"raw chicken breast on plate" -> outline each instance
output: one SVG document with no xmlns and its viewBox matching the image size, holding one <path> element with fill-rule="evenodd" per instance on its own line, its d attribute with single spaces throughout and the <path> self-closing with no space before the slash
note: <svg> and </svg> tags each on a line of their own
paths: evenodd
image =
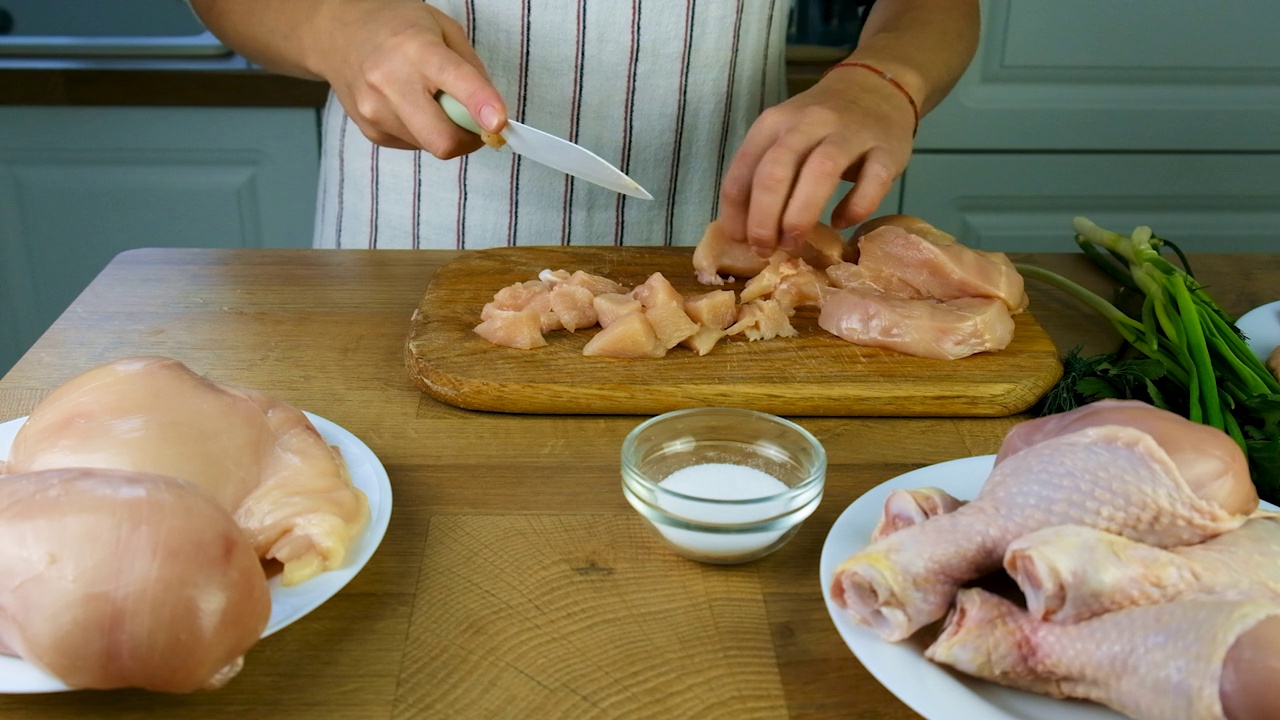
<svg viewBox="0 0 1280 720">
<path fill-rule="evenodd" d="M 364 492 L 353 486 L 343 459 L 322 437 L 304 413 L 286 403 L 255 390 L 229 386 L 203 378 L 177 360 L 157 356 L 120 359 L 89 370 L 65 382 L 40 402 L 16 434 L 6 472 L 19 473 L 69 467 L 99 467 L 181 478 L 201 488 L 232 514 L 261 559 L 283 563 L 282 582 L 290 586 L 343 565 L 352 542 L 369 520 L 369 507 Z"/>
<path fill-rule="evenodd" d="M 255 552 L 226 509 L 196 485 L 172 478 L 138 472 L 92 468 L 66 468 L 0 476 L 0 654 L 19 656 L 72 687 L 102 689 L 132 687 L 179 693 L 221 686 L 240 670 L 245 652 L 261 637 L 272 607 L 268 584 Z"/>
</svg>

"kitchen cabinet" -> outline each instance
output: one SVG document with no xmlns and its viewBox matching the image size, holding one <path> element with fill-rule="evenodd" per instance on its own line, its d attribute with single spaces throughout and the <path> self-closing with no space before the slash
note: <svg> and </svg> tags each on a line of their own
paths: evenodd
<svg viewBox="0 0 1280 720">
<path fill-rule="evenodd" d="M 118 252 L 139 247 L 306 247 L 311 242 L 319 157 L 319 137 L 316 108 L 62 107 L 0 107 L 0 374 L 6 370 Z"/>
<path fill-rule="evenodd" d="M 919 153 L 907 171 L 902 203 L 905 212 L 920 216 L 956 235 L 961 242 L 974 247 L 1023 252 L 1066 252 L 1075 250 L 1071 218 L 1082 214 L 1105 228 L 1127 233 L 1136 225 L 1149 225 L 1156 234 L 1174 241 L 1187 252 L 1274 252 L 1280 249 L 1280 162 L 1269 154 L 1147 153 L 1121 154 L 1083 153 L 1029 153 Z"/>
<path fill-rule="evenodd" d="M 1280 249 L 1280 133 L 1280 56 L 1275 53 L 1271 30 L 1280 19 L 1280 6 L 1265 0 L 1236 0 L 1214 3 L 1211 13 L 1197 0 L 1119 3 L 1102 0 L 983 0 L 983 35 L 975 60 L 949 97 L 923 122 L 902 189 L 901 211 L 925 217 L 977 247 L 1003 250 L 1072 251 L 1071 217 L 1082 213 L 1109 228 L 1126 231 L 1141 223 L 1196 250 L 1242 252 Z"/>
</svg>

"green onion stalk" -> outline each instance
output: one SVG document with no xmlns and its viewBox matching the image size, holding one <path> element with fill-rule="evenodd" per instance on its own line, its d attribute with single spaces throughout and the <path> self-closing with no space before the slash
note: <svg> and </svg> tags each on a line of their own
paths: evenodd
<svg viewBox="0 0 1280 720">
<path fill-rule="evenodd" d="M 1138 398 L 1225 432 L 1237 442 L 1248 459 L 1253 480 L 1264 500 L 1280 504 L 1280 383 L 1249 348 L 1246 337 L 1197 280 L 1184 253 L 1173 242 L 1155 235 L 1148 226 L 1137 227 L 1129 236 L 1105 229 L 1079 216 L 1074 219 L 1075 241 L 1089 259 L 1126 291 L 1142 297 L 1141 309 L 1131 316 L 1106 299 L 1068 279 L 1036 265 L 1017 264 L 1021 275 L 1057 287 L 1091 308 L 1112 324 L 1124 341 L 1117 351 L 1083 359 L 1075 347 L 1064 358 L 1064 376 L 1042 403 L 1042 414 L 1060 412 L 1103 397 Z M 1176 257 L 1178 265 L 1165 256 L 1166 249 Z"/>
</svg>

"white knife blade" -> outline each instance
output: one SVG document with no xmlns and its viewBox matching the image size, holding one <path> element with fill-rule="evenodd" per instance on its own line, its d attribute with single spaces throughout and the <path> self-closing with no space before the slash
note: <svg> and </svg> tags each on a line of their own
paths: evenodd
<svg viewBox="0 0 1280 720">
<path fill-rule="evenodd" d="M 624 173 L 591 151 L 573 143 L 527 125 L 509 119 L 507 125 L 501 134 L 507 147 L 518 154 L 562 172 L 626 195 L 652 201 L 652 195 Z M 465 129 L 478 134 L 484 134 L 482 130 L 462 105 L 453 97 L 440 92 L 436 98 L 451 120 Z"/>
</svg>

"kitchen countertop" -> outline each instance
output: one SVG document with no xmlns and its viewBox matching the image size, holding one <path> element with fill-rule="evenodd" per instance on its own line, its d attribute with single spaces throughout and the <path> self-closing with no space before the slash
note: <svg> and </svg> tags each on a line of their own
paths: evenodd
<svg viewBox="0 0 1280 720">
<path fill-rule="evenodd" d="M 64 60 L 0 58 L 0 105 L 73 106 L 200 106 L 255 107 L 322 107 L 328 96 L 328 84 L 280 75 L 257 68 L 238 55 L 221 58 L 182 60 Z M 823 70 L 846 55 L 845 51 L 817 46 L 795 45 L 788 47 L 788 81 L 791 94 L 807 89 L 820 77 Z"/>
<path fill-rule="evenodd" d="M 134 65 L 60 65 L 40 62 L 21 63 L 0 61 L 0 105 L 55 106 L 189 106 L 242 107 L 322 107 L 330 90 L 326 83 L 293 78 L 249 67 L 247 63 L 206 65 L 190 63 L 175 65 L 157 62 Z"/>
<path fill-rule="evenodd" d="M 120 356 L 166 354 L 219 381 L 258 388 L 347 428 L 371 446 L 390 474 L 395 497 L 390 527 L 378 553 L 350 585 L 315 611 L 252 648 L 240 675 L 222 690 L 176 697 L 131 691 L 0 697 L 0 713 L 6 720 L 176 717 L 225 718 L 615 717 L 910 718 L 916 715 L 878 683 L 847 650 L 826 612 L 818 579 L 819 551 L 835 518 L 860 494 L 908 470 L 951 459 L 995 452 L 1008 429 L 1025 418 L 794 418 L 822 440 L 830 457 L 825 499 L 793 541 L 769 557 L 743 566 L 708 567 L 675 557 L 649 535 L 620 492 L 618 448 L 640 417 L 508 415 L 467 411 L 429 399 L 410 381 L 404 363 L 404 341 L 412 313 L 434 271 L 457 254 L 451 251 L 192 250 L 144 249 L 119 255 L 0 382 L 0 421 L 27 414 L 47 392 L 83 369 Z M 1228 311 L 1238 313 L 1275 298 L 1280 254 L 1192 256 L 1199 277 Z M 1057 291 L 1031 281 L 1032 310 L 1062 349 L 1083 342 L 1089 352 L 1113 347 L 1107 323 Z M 1101 290 L 1111 285 L 1078 254 L 1020 256 Z"/>
</svg>

